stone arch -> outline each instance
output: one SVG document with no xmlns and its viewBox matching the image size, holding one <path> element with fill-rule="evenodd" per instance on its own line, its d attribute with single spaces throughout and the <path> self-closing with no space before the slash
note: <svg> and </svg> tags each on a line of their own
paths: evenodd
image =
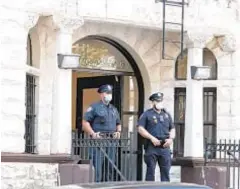
<svg viewBox="0 0 240 189">
<path fill-rule="evenodd" d="M 153 65 L 147 65 L 147 60 L 150 58 L 146 54 L 152 46 L 144 50 L 142 46 L 141 46 L 143 42 L 144 37 L 142 36 L 147 34 L 144 33 L 148 31 L 138 31 L 138 30 L 134 28 L 130 28 L 125 26 L 117 25 L 112 26 L 107 24 L 99 24 L 95 23 L 93 24 L 89 23 L 85 23 L 85 25 L 81 27 L 77 30 L 74 32 L 73 39 L 73 44 L 81 39 L 85 38 L 88 36 L 100 36 L 108 38 L 116 42 L 128 51 L 132 57 L 135 61 L 143 79 L 145 102 L 144 107 L 148 107 L 149 106 L 148 97 L 154 90 L 152 83 L 153 78 L 150 77 L 150 72 L 148 68 L 149 67 Z M 161 57 L 157 57 L 155 62 L 159 62 Z M 156 40 L 155 38 L 155 42 L 156 44 Z M 154 43 L 154 39 L 152 42 Z"/>
</svg>

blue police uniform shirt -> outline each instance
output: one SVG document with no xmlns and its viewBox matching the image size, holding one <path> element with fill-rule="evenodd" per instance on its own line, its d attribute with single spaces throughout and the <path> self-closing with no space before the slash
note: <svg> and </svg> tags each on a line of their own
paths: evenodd
<svg viewBox="0 0 240 189">
<path fill-rule="evenodd" d="M 142 126 L 143 127 L 153 136 L 159 139 L 161 139 L 169 137 L 169 131 L 174 128 L 174 123 L 173 125 L 172 119 L 169 113 L 164 110 L 163 110 L 159 113 L 157 112 L 152 108 L 143 113 L 139 119 L 138 124 L 138 126 Z"/>
<path fill-rule="evenodd" d="M 110 104 L 108 105 L 105 104 L 101 101 L 98 102 L 93 104 L 88 108 L 88 109 L 84 116 L 84 120 L 88 121 L 91 125 L 93 130 L 96 132 L 115 132 L 116 130 L 116 126 L 120 124 L 122 124 L 121 123 L 118 111 L 117 110 L 114 106 Z"/>
</svg>

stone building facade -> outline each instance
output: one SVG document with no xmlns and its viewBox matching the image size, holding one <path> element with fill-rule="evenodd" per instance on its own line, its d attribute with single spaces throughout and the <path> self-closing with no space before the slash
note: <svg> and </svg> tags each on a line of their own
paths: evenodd
<svg viewBox="0 0 240 189">
<path fill-rule="evenodd" d="M 0 5 L 0 21 L 1 25 L 0 34 L 1 86 L 1 112 L 2 188 L 39 188 L 58 184 L 58 165 L 60 160 L 71 155 L 71 135 L 76 119 L 76 109 L 76 91 L 73 83 L 75 77 L 92 77 L 105 74 L 98 70 L 98 72 L 79 70 L 75 72 L 58 68 L 57 59 L 57 53 L 71 54 L 73 47 L 80 39 L 85 39 L 89 36 L 100 36 L 116 42 L 126 50 L 134 60 L 141 76 L 143 83 L 143 110 L 149 108 L 148 96 L 153 92 L 160 91 L 164 93 L 165 105 L 180 126 L 177 131 L 178 143 L 184 157 L 203 158 L 203 138 L 206 137 L 210 140 L 229 139 L 239 139 L 240 133 L 240 66 L 239 62 L 240 58 L 240 23 L 239 18 L 240 4 L 239 0 L 231 1 L 226 0 L 218 1 L 189 0 L 185 6 L 184 33 L 184 58 L 179 60 L 180 46 L 172 43 L 166 43 L 165 50 L 169 60 L 164 60 L 161 55 L 162 45 L 162 9 L 162 3 L 155 4 L 154 0 L 149 1 L 141 0 L 136 1 L 132 0 L 123 1 L 117 0 L 64 0 L 40 1 L 28 0 L 8 1 L 4 0 Z M 32 78 L 35 82 L 34 111 L 34 155 L 26 154 L 26 122 L 28 114 L 26 104 L 26 82 L 33 82 Z M 203 81 L 195 81 L 191 79 L 189 70 L 192 65 L 200 66 L 204 64 L 211 65 L 214 79 Z M 177 22 L 181 15 L 179 8 L 168 8 L 167 19 Z M 168 26 L 166 30 L 168 38 L 179 40 L 180 28 Z M 206 106 L 203 91 L 206 96 L 212 96 Z M 58 160 L 44 162 L 49 156 Z M 28 160 L 21 161 L 26 156 L 33 156 Z M 128 131 L 129 121 L 124 122 Z M 180 129 L 183 124 L 185 130 Z M 125 100 L 131 97 L 126 95 Z M 25 75 L 35 76 L 29 78 Z M 182 100 L 179 96 L 185 96 Z"/>
</svg>

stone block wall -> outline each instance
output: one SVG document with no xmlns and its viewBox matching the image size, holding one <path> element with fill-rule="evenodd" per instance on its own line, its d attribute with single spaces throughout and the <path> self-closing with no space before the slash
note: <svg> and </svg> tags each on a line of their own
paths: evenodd
<svg viewBox="0 0 240 189">
<path fill-rule="evenodd" d="M 57 186 L 58 180 L 58 164 L 54 164 L 34 163 L 1 163 L 1 189 L 41 189 L 46 187 Z"/>
<path fill-rule="evenodd" d="M 1 48 L 4 60 L 1 64 L 3 73 L 2 81 L 4 89 L 3 95 L 1 99 L 5 108 L 2 112 L 2 117 L 3 125 L 9 125 L 9 127 L 3 127 L 2 135 L 3 141 L 2 151 L 8 152 L 21 153 L 24 151 L 24 139 L 25 101 L 26 49 L 26 38 L 29 31 L 22 14 L 12 11 L 18 6 L 24 7 L 30 12 L 37 12 L 42 15 L 51 15 L 55 6 L 56 10 L 61 8 L 58 2 L 54 0 L 49 4 L 44 0 L 35 4 L 36 1 L 26 1 L 26 4 L 19 0 L 18 4 L 6 4 L 4 8 L 0 7 L 5 19 L 0 21 L 5 29 L 0 36 L 4 39 Z M 89 35 L 108 35 L 119 40 L 124 47 L 131 53 L 136 61 L 143 76 L 145 88 L 145 108 L 148 108 L 148 95 L 153 92 L 160 90 L 165 94 L 166 104 L 169 110 L 173 115 L 174 105 L 174 87 L 185 86 L 185 82 L 174 80 L 174 61 L 162 61 L 160 53 L 161 51 L 161 32 L 154 29 L 159 29 L 160 22 L 152 23 L 147 15 L 153 12 L 150 8 L 141 3 L 139 14 L 134 15 L 142 21 L 131 18 L 130 21 L 117 21 L 113 24 L 91 22 L 87 23 L 90 20 L 94 20 L 97 16 L 100 21 L 102 17 L 96 14 L 95 10 L 89 10 L 93 6 L 79 6 L 85 9 L 85 14 L 91 17 L 86 20 L 86 24 L 77 30 L 73 35 L 73 42 Z M 39 52 L 41 55 L 39 58 L 39 70 L 41 73 L 39 77 L 39 99 L 37 121 L 37 152 L 40 154 L 50 154 L 50 148 L 53 99 L 52 94 L 53 69 L 55 61 L 55 37 L 46 23 L 40 23 L 44 19 L 40 19 L 37 25 Z M 232 116 L 231 107 L 233 100 L 230 95 L 233 89 L 232 76 L 232 71 L 233 67 L 231 54 L 222 54 L 218 48 L 213 50 L 217 57 L 218 63 L 218 80 L 205 82 L 205 86 L 213 86 L 218 87 L 217 107 L 218 113 L 217 118 L 218 138 L 227 138 L 238 137 L 237 132 L 231 128 L 240 130 L 240 126 L 235 126 L 240 122 L 235 123 Z M 58 164 L 26 163 L 2 163 L 1 167 L 2 175 L 2 189 L 19 188 L 42 188 L 45 186 L 53 186 L 57 184 Z M 205 26 L 212 25 L 217 29 L 225 28 L 230 19 L 231 23 L 235 23 L 233 13 L 236 9 L 229 11 L 223 11 L 227 7 L 215 9 L 213 3 L 206 9 L 202 8 L 206 6 L 201 4 L 202 10 L 197 12 L 199 2 L 188 11 L 194 23 L 205 18 L 202 22 Z M 168 54 L 176 55 L 176 53 L 180 49 L 173 46 L 168 46 Z M 117 13 L 112 8 L 112 14 L 108 14 L 112 19 L 117 17 L 112 15 Z M 232 28 L 228 29 L 234 31 L 234 26 L 240 26 L 236 24 L 231 24 Z M 192 24 L 189 16 L 186 22 L 190 25 Z M 179 174 L 179 169 L 175 172 L 172 168 L 173 174 Z M 226 13 L 226 16 L 217 13 L 217 11 Z M 202 16 L 194 17 L 194 12 Z M 206 16 L 206 12 L 215 16 Z M 127 25 L 128 23 L 135 24 L 135 26 Z M 153 26 L 154 30 L 150 29 L 149 25 Z M 207 25 L 205 22 L 211 18 Z M 158 13 L 155 17 L 159 17 Z"/>
</svg>

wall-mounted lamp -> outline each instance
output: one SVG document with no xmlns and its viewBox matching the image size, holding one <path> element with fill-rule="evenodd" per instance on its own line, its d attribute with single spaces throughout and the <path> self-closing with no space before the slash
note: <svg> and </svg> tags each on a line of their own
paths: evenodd
<svg viewBox="0 0 240 189">
<path fill-rule="evenodd" d="M 74 69 L 79 68 L 79 60 L 80 56 L 79 55 L 71 54 L 57 54 L 58 58 L 58 67 L 62 69 Z"/>
<path fill-rule="evenodd" d="M 211 68 L 208 66 L 191 66 L 191 78 L 195 80 L 206 80 L 210 78 L 211 74 Z"/>
</svg>

